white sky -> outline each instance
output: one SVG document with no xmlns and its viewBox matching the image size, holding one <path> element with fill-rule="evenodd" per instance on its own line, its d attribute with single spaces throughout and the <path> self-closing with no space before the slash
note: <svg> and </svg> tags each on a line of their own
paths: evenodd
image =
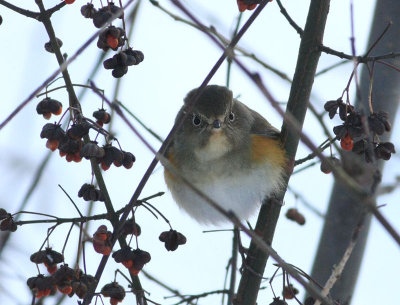
<svg viewBox="0 0 400 305">
<path fill-rule="evenodd" d="M 221 54 L 220 50 L 202 33 L 172 19 L 148 2 L 143 0 L 131 42 L 133 48 L 143 51 L 145 58 L 141 64 L 130 68 L 124 77 L 118 98 L 158 134 L 165 137 L 172 126 L 176 114 L 186 93 L 200 84 Z M 188 240 L 186 245 L 171 253 L 166 251 L 157 236 L 169 227 L 160 219 L 156 219 L 144 209 L 138 210 L 136 218 L 143 232 L 139 240 L 140 248 L 150 252 L 153 259 L 144 269 L 183 294 L 194 294 L 222 288 L 226 266 L 231 252 L 231 232 L 202 233 L 206 228 L 199 225 L 178 209 L 166 189 L 161 168 L 157 169 L 146 186 L 141 197 L 145 197 L 160 191 L 167 191 L 164 196 L 151 201 L 172 223 L 173 228 L 185 234 Z M 0 122 L 57 68 L 55 56 L 44 51 L 43 45 L 48 39 L 42 25 L 0 6 L 3 23 L 0 27 L 1 50 L 0 71 L 2 94 Z M 20 204 L 33 178 L 34 173 L 47 152 L 44 141 L 39 136 L 42 127 L 47 121 L 37 115 L 35 109 L 38 100 L 30 103 L 0 133 L 0 206 L 13 213 Z M 393 304 L 398 286 L 393 264 L 398 260 L 398 248 L 381 226 L 373 221 L 364 261 L 352 304 Z M 274 0 L 268 5 L 239 44 L 265 61 L 292 77 L 296 63 L 299 37 L 282 16 Z M 288 193 L 277 228 L 273 246 L 286 261 L 310 272 L 323 222 L 321 218 L 311 212 Z M 54 154 L 43 177 L 25 209 L 67 217 L 78 215 L 57 185 L 62 185 L 84 213 L 88 204 L 77 198 L 78 188 L 91 179 L 89 162 L 68 163 Z M 31 225 L 20 228 L 14 233 L 0 264 L 0 298 L 4 304 L 26 304 L 30 302 L 30 293 L 25 283 L 26 278 L 36 275 L 36 266 L 29 261 L 30 254 L 37 251 L 45 237 L 47 225 Z M 120 119 L 116 118 L 113 127 L 123 149 L 134 153 L 137 161 L 131 170 L 112 167 L 104 176 L 116 210 L 126 204 L 153 157 L 149 151 Z M 86 1 L 77 1 L 55 14 L 52 20 L 57 35 L 64 43 L 62 51 L 72 55 L 96 29 L 91 22 L 80 15 L 80 7 Z M 184 1 L 207 25 L 214 25 L 224 36 L 229 36 L 234 27 L 238 13 L 235 0 L 204 1 Z M 291 178 L 290 186 L 299 192 L 322 213 L 326 209 L 333 177 L 321 173 L 318 165 Z M 332 1 L 324 41 L 325 45 L 344 52 L 350 53 L 350 30 L 349 1 Z M 234 66 L 231 77 L 231 87 L 235 95 L 240 95 L 240 100 L 262 114 L 276 127 L 281 127 L 281 119 L 263 98 L 256 87 Z M 316 79 L 313 90 L 313 103 L 322 112 L 324 101 L 339 98 L 350 74 L 351 65 L 346 65 Z M 365 50 L 375 1 L 354 0 L 356 48 L 360 54 Z M 85 83 L 100 51 L 94 43 L 68 68 L 74 83 Z M 261 74 L 265 83 L 279 101 L 287 101 L 289 85 L 250 60 L 243 58 L 244 63 Z M 388 204 L 380 210 L 400 232 L 398 217 L 400 210 L 398 204 L 399 190 L 383 198 L 378 202 Z M 148 298 L 163 304 L 174 304 L 178 299 L 163 299 L 171 294 L 141 276 L 143 287 L 152 294 Z M 304 25 L 309 1 L 284 1 L 287 10 L 300 26 Z M 111 98 L 115 82 L 110 72 L 102 69 L 93 81 Z M 305 132 L 318 144 L 324 140 L 323 132 L 315 119 L 308 114 L 305 124 Z M 284 218 L 286 209 L 296 206 L 306 215 L 307 223 L 302 228 Z M 84 113 L 88 116 L 101 106 L 97 96 L 88 91 L 82 103 Z M 383 181 L 390 184 L 399 173 L 399 158 L 395 155 L 385 170 Z M 50 243 L 56 250 L 61 251 L 69 225 L 62 225 L 50 239 Z M 78 231 L 74 230 L 66 249 L 66 262 L 73 266 L 75 256 Z M 94 274 L 100 258 L 89 244 L 86 249 L 88 272 Z M 100 286 L 113 279 L 116 264 L 110 259 Z M 210 83 L 225 84 L 227 65 L 223 65 Z M 273 300 L 269 287 L 259 293 L 259 304 L 268 304 Z M 339 60 L 331 56 L 322 55 L 318 71 Z M 219 296 L 202 299 L 198 304 L 221 304 Z M 17 5 L 36 11 L 35 2 L 12 1 Z M 67 104 L 67 93 L 61 90 L 51 96 Z M 147 133 L 138 127 L 156 150 L 160 144 Z M 274 270 L 269 259 L 265 276 L 271 276 Z M 298 149 L 298 158 L 310 152 L 302 146 Z M 179 13 L 168 1 L 159 1 L 167 8 Z M 281 283 L 278 277 L 274 283 L 276 293 L 280 293 Z M 397 129 L 393 135 L 395 146 L 400 148 Z M 97 203 L 95 212 L 105 212 L 102 203 Z M 92 233 L 100 224 L 107 223 L 99 221 L 91 225 Z M 57 1 L 45 1 L 46 7 L 53 6 Z M 76 305 L 76 296 L 66 303 Z M 247 20 L 251 13 L 245 12 L 242 20 Z M 118 281 L 126 287 L 126 282 L 120 277 Z M 27 215 L 22 219 L 31 219 L 36 217 Z M 325 121 L 333 127 L 335 122 Z M 132 302 L 133 298 L 130 294 L 127 298 Z"/>
</svg>

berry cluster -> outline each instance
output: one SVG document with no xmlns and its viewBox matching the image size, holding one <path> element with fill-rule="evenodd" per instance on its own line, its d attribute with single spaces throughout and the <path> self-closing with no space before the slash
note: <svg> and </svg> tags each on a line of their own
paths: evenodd
<svg viewBox="0 0 400 305">
<path fill-rule="evenodd" d="M 114 252 L 112 256 L 117 263 L 121 263 L 128 269 L 131 274 L 136 275 L 141 271 L 145 264 L 149 262 L 151 259 L 150 253 L 139 249 L 132 250 L 132 247 L 127 246 Z"/>
<path fill-rule="evenodd" d="M 378 159 L 389 160 L 392 153 L 395 153 L 395 149 L 393 143 L 389 142 L 379 142 L 379 135 L 380 135 L 391 130 L 391 125 L 388 119 L 388 113 L 381 111 L 370 114 L 367 119 L 368 125 L 368 130 L 365 124 L 365 116 L 360 112 L 354 109 L 354 107 L 343 102 L 343 101 L 340 97 L 339 99 L 326 102 L 324 106 L 325 110 L 328 112 L 331 119 L 338 113 L 340 118 L 343 122 L 342 124 L 334 127 L 333 132 L 340 141 L 341 147 L 345 150 L 364 155 L 366 162 L 373 162 L 374 158 Z M 371 132 L 373 136 L 369 136 Z"/>
<path fill-rule="evenodd" d="M 17 230 L 17 226 L 13 219 L 12 215 L 2 208 L 0 208 L 0 231 L 7 231 L 14 232 Z"/>
<path fill-rule="evenodd" d="M 104 68 L 108 70 L 112 68 L 112 74 L 115 78 L 119 78 L 126 74 L 128 70 L 128 66 L 137 65 L 143 61 L 144 57 L 143 53 L 138 50 L 133 50 L 132 48 L 128 48 L 116 54 L 112 58 L 106 59 L 103 63 Z"/>
<path fill-rule="evenodd" d="M 85 297 L 88 290 L 88 287 L 94 283 L 94 277 L 83 273 L 81 269 L 75 270 L 71 268 L 66 264 L 63 265 L 51 275 L 47 276 L 40 274 L 27 280 L 27 284 L 31 291 L 32 291 L 36 298 L 44 297 L 55 293 L 57 290 L 62 293 L 71 297 L 75 294 L 81 299 Z M 36 254 L 35 259 L 39 258 L 42 254 Z M 31 260 L 33 255 L 31 256 Z"/>
<path fill-rule="evenodd" d="M 110 114 L 105 109 L 99 109 L 92 114 L 97 119 L 96 124 L 93 124 L 82 118 L 75 120 L 70 128 L 64 131 L 59 123 L 46 123 L 43 127 L 39 137 L 47 139 L 46 147 L 53 151 L 58 149 L 61 157 L 66 157 L 67 162 L 80 162 L 82 158 L 89 159 L 95 158 L 105 171 L 113 164 L 118 167 L 123 166 L 129 170 L 135 161 L 135 157 L 132 153 L 124 151 L 112 146 L 111 144 L 106 144 L 102 147 L 98 146 L 97 142 L 91 141 L 84 143 L 83 138 L 89 134 L 90 129 L 99 130 L 103 124 L 109 123 L 111 118 Z M 58 114 L 61 112 L 60 108 L 62 107 L 61 103 L 55 100 L 46 98 L 38 104 L 37 109 L 38 113 L 48 118 L 51 116 L 51 113 Z M 55 110 L 56 106 L 60 109 Z"/>
<path fill-rule="evenodd" d="M 116 305 L 120 302 L 125 298 L 125 291 L 123 287 L 116 282 L 112 282 L 102 287 L 101 292 L 101 294 L 105 297 L 110 297 L 110 304 L 112 305 Z"/>
<path fill-rule="evenodd" d="M 108 170 L 113 163 L 116 167 L 124 166 L 127 169 L 131 168 L 136 159 L 135 158 L 135 157 L 132 153 L 120 150 L 113 146 L 109 144 L 106 144 L 103 148 L 105 152 L 103 157 L 97 160 L 103 170 Z"/>
<path fill-rule="evenodd" d="M 119 78 L 126 74 L 129 66 L 136 65 L 143 61 L 144 57 L 143 53 L 141 51 L 130 48 L 128 43 L 126 48 L 122 50 L 110 58 L 106 59 L 103 63 L 104 68 L 108 70 L 112 70 L 112 77 Z M 81 7 L 81 14 L 86 18 L 92 19 L 95 27 L 100 28 L 111 22 L 114 16 L 119 16 L 122 20 L 123 16 L 123 9 L 110 1 L 107 5 L 97 10 L 91 2 Z M 108 25 L 99 35 L 97 43 L 97 46 L 104 51 L 108 51 L 110 48 L 115 51 L 124 46 L 127 39 L 125 31 L 123 28 L 116 27 L 112 25 Z"/>
</svg>

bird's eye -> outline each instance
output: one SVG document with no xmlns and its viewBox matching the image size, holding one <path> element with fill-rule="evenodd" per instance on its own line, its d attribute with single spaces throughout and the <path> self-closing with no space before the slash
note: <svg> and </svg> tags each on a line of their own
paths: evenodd
<svg viewBox="0 0 400 305">
<path fill-rule="evenodd" d="M 201 124 L 201 120 L 198 115 L 193 115 L 192 122 L 194 126 L 199 126 Z"/>
<path fill-rule="evenodd" d="M 232 111 L 229 115 L 229 117 L 228 117 L 231 122 L 234 121 L 235 117 L 234 113 Z"/>
</svg>

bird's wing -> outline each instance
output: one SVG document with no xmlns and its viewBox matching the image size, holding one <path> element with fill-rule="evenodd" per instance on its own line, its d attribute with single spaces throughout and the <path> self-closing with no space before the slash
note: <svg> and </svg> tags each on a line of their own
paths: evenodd
<svg viewBox="0 0 400 305">
<path fill-rule="evenodd" d="M 271 125 L 266 119 L 257 112 L 249 108 L 245 105 L 249 112 L 251 112 L 252 116 L 254 119 L 250 132 L 253 134 L 265 136 L 272 138 L 279 138 L 280 136 L 280 131 L 276 128 Z"/>
</svg>

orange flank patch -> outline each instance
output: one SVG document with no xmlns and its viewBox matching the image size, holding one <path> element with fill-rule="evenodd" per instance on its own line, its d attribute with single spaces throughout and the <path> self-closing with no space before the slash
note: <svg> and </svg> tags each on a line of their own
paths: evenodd
<svg viewBox="0 0 400 305">
<path fill-rule="evenodd" d="M 265 162 L 267 161 L 274 165 L 279 166 L 285 166 L 286 160 L 285 153 L 278 140 L 259 135 L 251 135 L 252 141 L 252 153 L 251 158 L 256 162 Z"/>
<path fill-rule="evenodd" d="M 176 164 L 173 152 L 171 151 L 169 151 L 166 157 L 173 166 L 176 166 Z M 164 171 L 164 175 L 166 179 L 170 180 L 174 180 L 176 179 L 174 175 L 169 171 L 165 168 Z"/>
</svg>

